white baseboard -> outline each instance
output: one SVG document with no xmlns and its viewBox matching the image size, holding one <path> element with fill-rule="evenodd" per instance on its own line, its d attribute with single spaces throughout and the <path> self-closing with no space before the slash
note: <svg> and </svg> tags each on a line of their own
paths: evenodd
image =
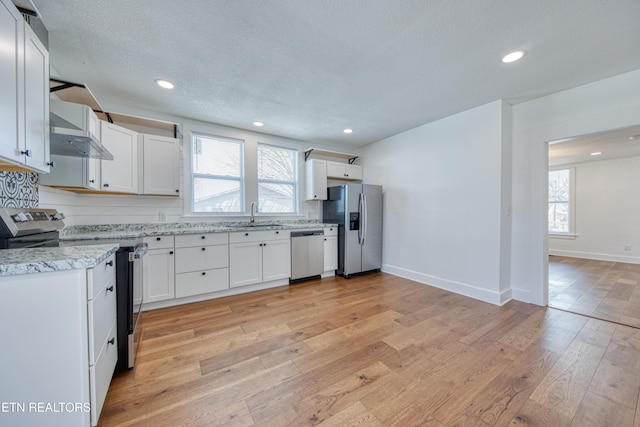
<svg viewBox="0 0 640 427">
<path fill-rule="evenodd" d="M 548 253 L 551 255 L 567 257 L 590 259 L 595 260 L 616 262 L 636 264 L 640 264 L 640 257 L 596 253 L 584 252 L 572 251 L 549 249 Z"/>
<path fill-rule="evenodd" d="M 445 279 L 403 268 L 386 264 L 383 264 L 382 269 L 383 272 L 405 278 L 421 283 L 476 299 L 496 305 L 502 305 L 512 299 L 511 289 L 505 290 L 500 293 L 480 288 L 472 285 Z"/>
</svg>

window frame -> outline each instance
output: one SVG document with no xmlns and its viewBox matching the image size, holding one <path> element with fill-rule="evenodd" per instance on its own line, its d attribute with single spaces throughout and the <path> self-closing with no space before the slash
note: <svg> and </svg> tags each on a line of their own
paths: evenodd
<svg viewBox="0 0 640 427">
<path fill-rule="evenodd" d="M 300 199 L 298 192 L 299 190 L 298 162 L 299 164 L 299 150 L 294 148 L 286 147 L 278 145 L 259 142 L 256 145 L 256 178 L 258 206 L 258 213 L 262 215 L 276 215 L 280 216 L 293 215 L 299 215 L 300 207 L 299 203 Z M 260 179 L 259 175 L 260 147 L 265 147 L 278 150 L 291 152 L 293 161 L 292 169 L 293 171 L 293 181 L 287 181 L 268 179 Z M 292 185 L 293 189 L 292 192 L 293 198 L 292 202 L 294 209 L 292 212 L 265 212 L 260 210 L 260 183 L 273 184 Z"/>
<path fill-rule="evenodd" d="M 549 228 L 548 213 L 547 216 L 547 232 L 549 237 L 558 238 L 567 238 L 572 239 L 576 237 L 576 229 L 575 224 L 576 212 L 575 205 L 576 207 L 575 198 L 575 167 L 557 166 L 558 167 L 549 168 L 547 174 L 547 208 L 552 203 L 550 199 L 548 191 L 549 185 L 549 174 L 556 171 L 567 170 L 569 173 L 569 178 L 568 207 L 569 211 L 568 218 L 568 231 L 564 232 L 550 231 Z"/>
<path fill-rule="evenodd" d="M 190 202 L 190 215 L 197 216 L 234 216 L 241 215 L 245 212 L 246 204 L 245 199 L 246 195 L 245 164 L 245 141 L 241 139 L 227 137 L 200 132 L 191 131 L 190 136 L 190 183 L 191 187 Z M 196 140 L 199 138 L 206 138 L 219 141 L 238 144 L 240 153 L 239 164 L 240 168 L 238 177 L 198 173 L 194 172 L 194 166 L 196 154 Z M 239 186 L 240 196 L 239 194 L 240 205 L 238 211 L 218 212 L 195 212 L 195 178 L 234 181 L 239 182 Z"/>
</svg>

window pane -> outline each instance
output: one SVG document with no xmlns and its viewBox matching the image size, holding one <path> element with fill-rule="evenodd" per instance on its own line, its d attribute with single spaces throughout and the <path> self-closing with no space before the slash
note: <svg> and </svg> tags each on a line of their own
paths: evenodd
<svg viewBox="0 0 640 427">
<path fill-rule="evenodd" d="M 296 211 L 295 206 L 295 199 L 294 194 L 295 188 L 292 184 L 285 184 L 259 183 L 259 211 L 265 213 L 292 213 Z"/>
<path fill-rule="evenodd" d="M 569 201 L 569 192 L 570 188 L 569 179 L 569 170 L 559 170 L 555 171 L 549 171 L 549 201 Z"/>
<path fill-rule="evenodd" d="M 556 233 L 569 233 L 569 203 L 549 203 L 549 232 Z"/>
<path fill-rule="evenodd" d="M 241 142 L 221 140 L 197 135 L 194 139 L 193 173 L 222 176 L 237 177 L 241 177 Z"/>
<path fill-rule="evenodd" d="M 241 201 L 240 180 L 234 180 L 212 179 L 195 177 L 194 180 L 194 193 L 193 197 L 194 203 L 194 212 L 241 212 Z"/>
<path fill-rule="evenodd" d="M 550 233 L 570 233 L 570 169 L 549 171 L 549 191 L 548 224 Z"/>
<path fill-rule="evenodd" d="M 271 180 L 293 182 L 295 175 L 295 158 L 296 152 L 292 150 L 282 149 L 260 145 L 258 147 L 258 179 L 263 180 Z"/>
</svg>

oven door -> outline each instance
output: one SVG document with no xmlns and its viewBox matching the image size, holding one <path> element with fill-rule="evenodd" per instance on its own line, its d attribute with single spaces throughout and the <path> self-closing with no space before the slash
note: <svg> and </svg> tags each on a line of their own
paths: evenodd
<svg viewBox="0 0 640 427">
<path fill-rule="evenodd" d="M 46 232 L 28 235 L 13 237 L 2 239 L 2 244 L 1 242 L 2 249 L 34 248 L 43 247 L 59 247 L 59 235 L 58 231 L 49 231 L 51 232 Z"/>
<path fill-rule="evenodd" d="M 129 342 L 128 351 L 128 369 L 133 368 L 134 364 L 136 351 L 140 341 L 141 329 L 139 325 L 143 300 L 143 294 L 142 259 L 148 250 L 148 246 L 145 242 L 135 247 L 134 251 L 129 253 L 129 257 L 131 269 L 131 280 L 129 288 L 129 299 L 132 303 L 131 312 L 131 317 L 129 323 L 129 334 L 128 338 Z"/>
</svg>

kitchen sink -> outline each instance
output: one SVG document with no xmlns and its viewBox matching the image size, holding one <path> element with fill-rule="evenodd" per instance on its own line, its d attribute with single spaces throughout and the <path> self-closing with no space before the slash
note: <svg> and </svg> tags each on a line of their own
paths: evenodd
<svg viewBox="0 0 640 427">
<path fill-rule="evenodd" d="M 232 228 L 245 228 L 249 227 L 253 228 L 258 227 L 266 227 L 283 226 L 283 224 L 275 223 L 247 223 L 249 224 L 245 224 L 232 226 Z"/>
</svg>

